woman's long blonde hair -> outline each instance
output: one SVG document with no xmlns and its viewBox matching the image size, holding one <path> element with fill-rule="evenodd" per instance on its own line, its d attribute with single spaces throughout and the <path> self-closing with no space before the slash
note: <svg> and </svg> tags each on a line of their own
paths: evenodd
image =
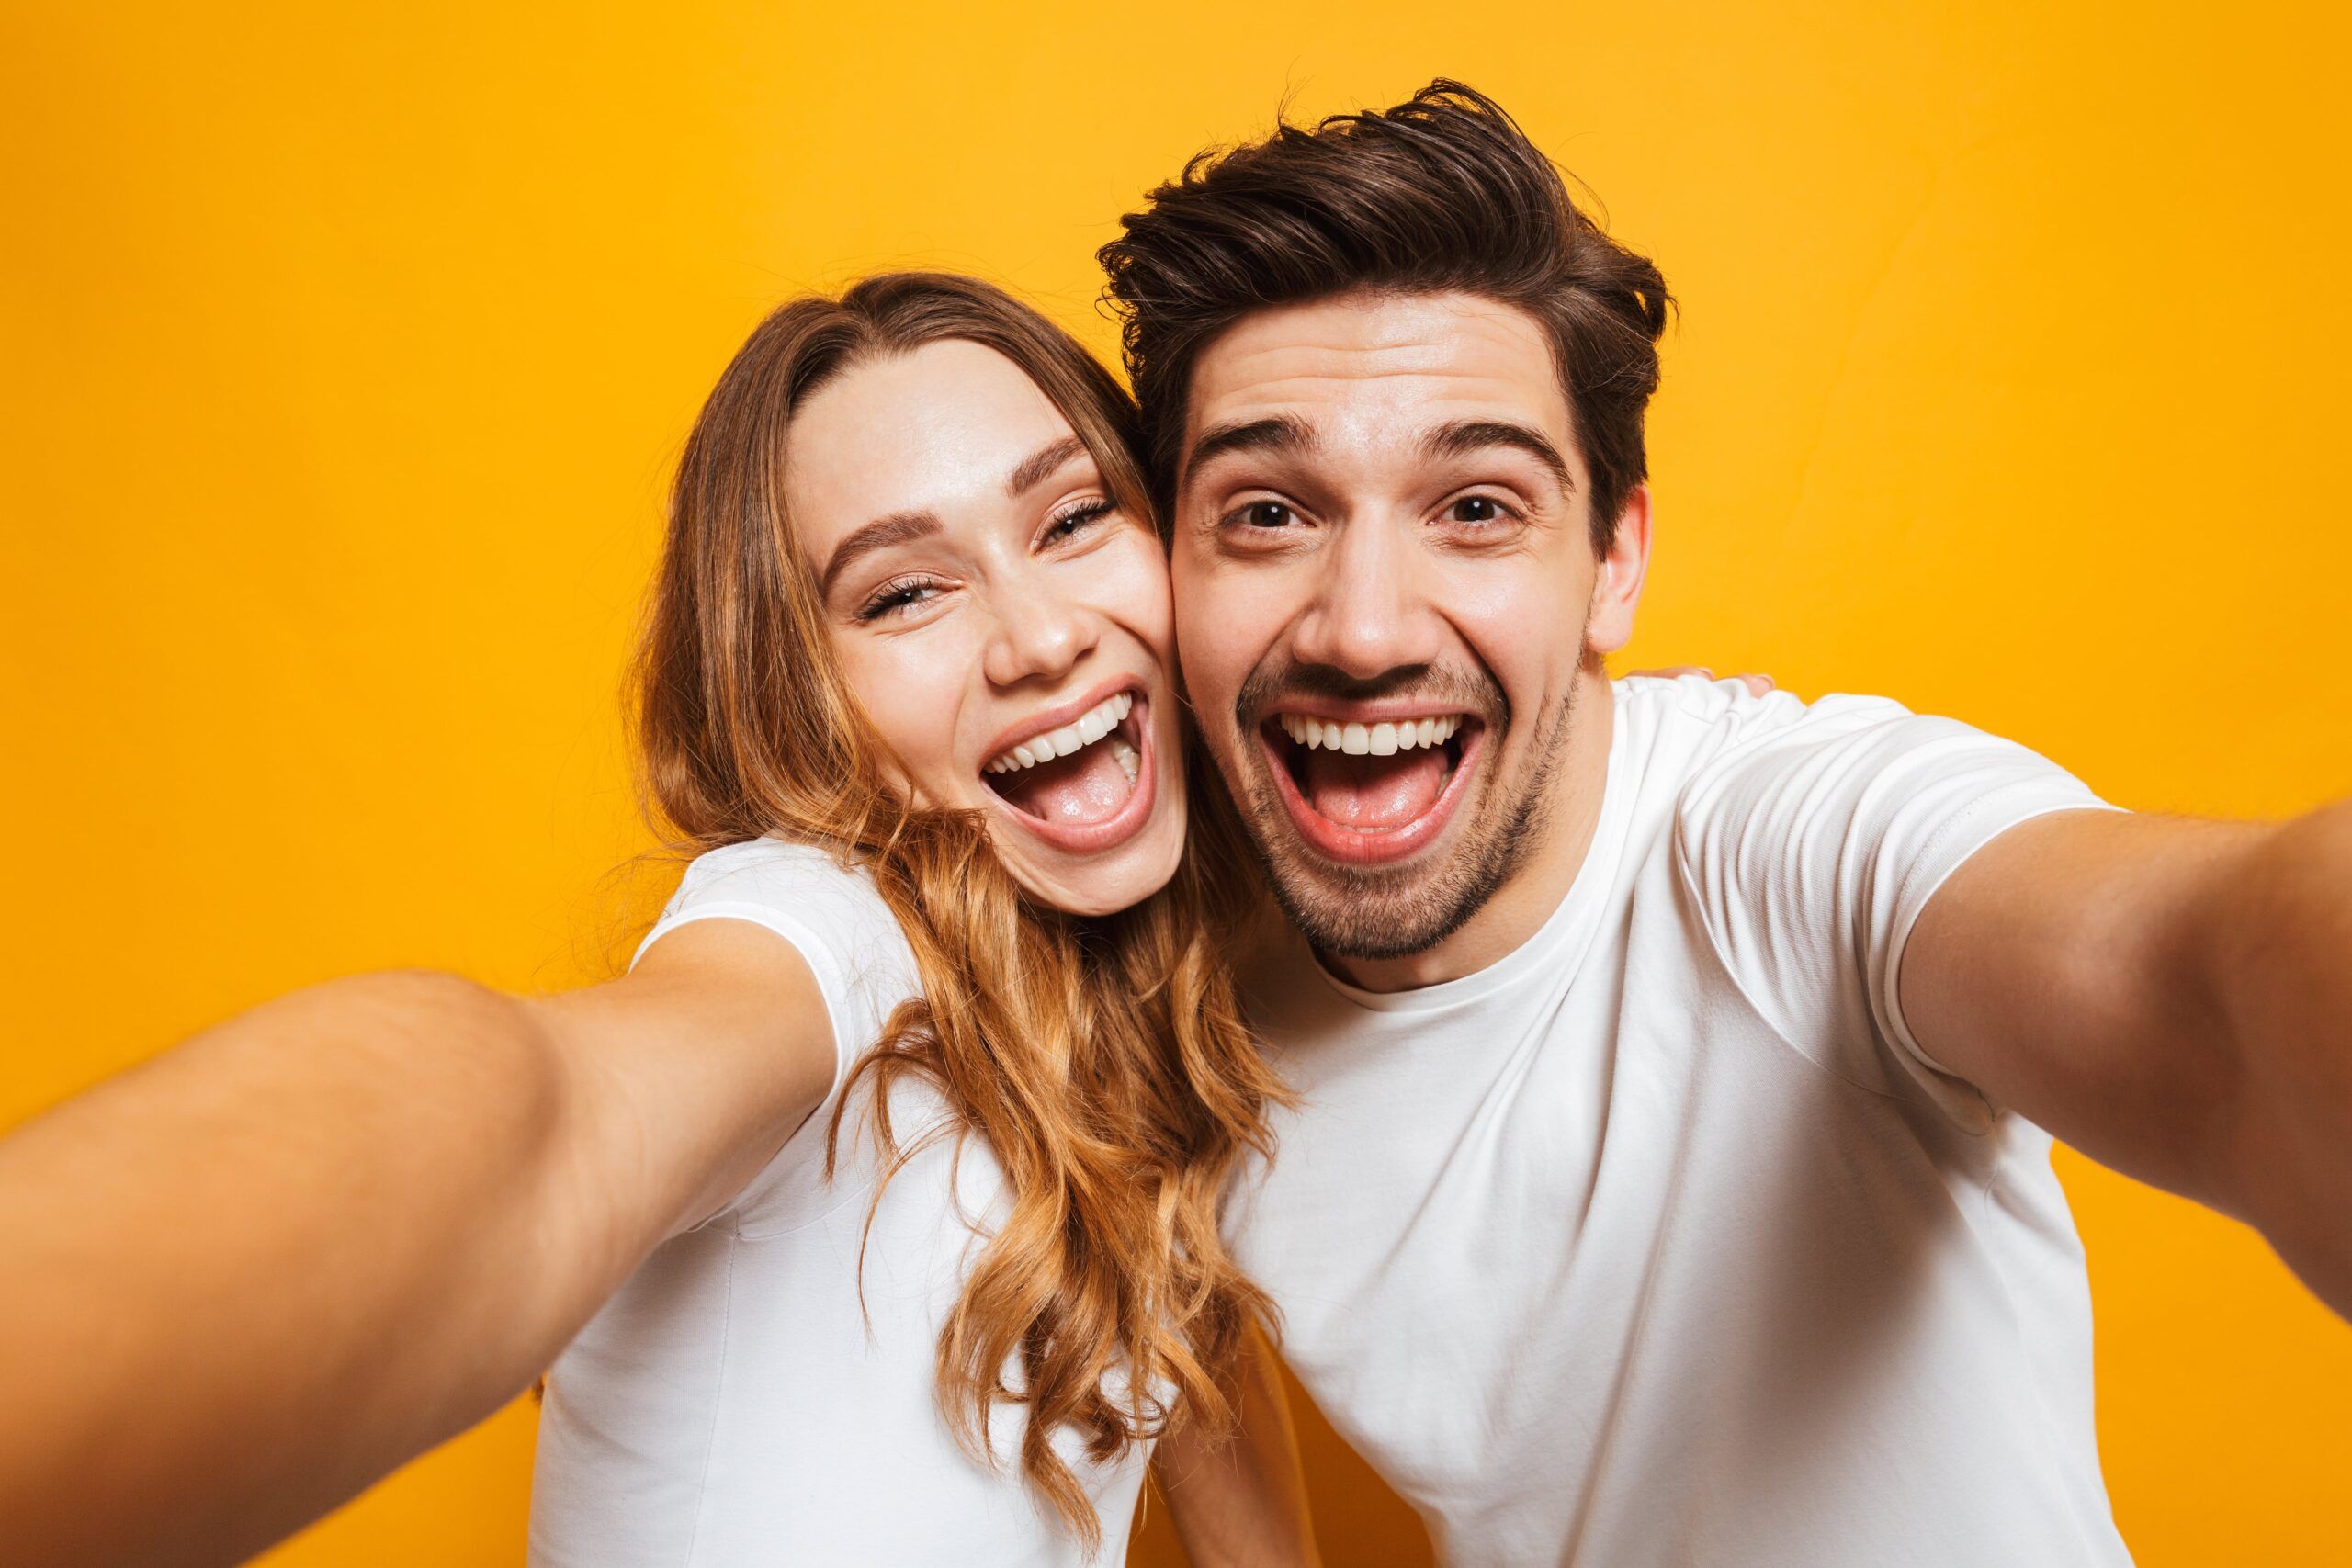
<svg viewBox="0 0 2352 1568">
<path fill-rule="evenodd" d="M 870 277 L 841 296 L 786 303 L 752 333 L 706 403 L 683 456 L 639 667 L 639 735 L 653 806 L 686 852 L 766 835 L 833 846 L 865 867 L 912 944 L 924 991 L 899 1008 L 849 1083 L 870 1080 L 873 1127 L 890 1175 L 909 1159 L 888 1118 L 891 1085 L 910 1074 L 934 1084 L 954 1113 L 954 1131 L 984 1137 L 1009 1184 L 1010 1209 L 971 1268 L 936 1349 L 941 1404 L 962 1442 L 985 1459 L 992 1407 L 1026 1404 L 1019 1467 L 1033 1488 L 1091 1550 L 1100 1538 L 1093 1504 L 1048 1439 L 1068 1426 L 1099 1463 L 1182 1418 L 1221 1426 L 1229 1416 L 1217 1382 L 1267 1302 L 1230 1259 L 1217 1231 L 1220 1195 L 1245 1150 L 1267 1150 L 1266 1108 L 1283 1093 L 1243 1024 L 1216 940 L 1247 912 L 1229 826 L 1199 819 L 1174 880 L 1142 905 L 1110 918 L 1077 919 L 1028 901 L 992 852 L 976 812 L 917 809 L 887 785 L 887 757 L 833 660 L 812 571 L 790 528 L 780 484 L 787 426 L 805 397 L 856 363 L 944 340 L 971 341 L 1001 352 L 1033 378 L 1086 443 L 1115 500 L 1139 516 L 1148 503 L 1134 449 L 1135 405 L 1076 340 L 994 287 L 958 276 L 910 273 Z M 829 1131 L 829 1158 L 837 1151 L 847 1087 Z"/>
</svg>

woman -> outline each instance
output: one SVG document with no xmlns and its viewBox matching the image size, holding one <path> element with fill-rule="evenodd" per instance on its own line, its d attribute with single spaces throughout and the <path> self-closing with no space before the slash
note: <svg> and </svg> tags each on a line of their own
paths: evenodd
<svg viewBox="0 0 2352 1568">
<path fill-rule="evenodd" d="M 543 1416 L 532 1536 L 537 1562 L 705 1561 L 1053 1562 L 1122 1548 L 1149 1443 L 1178 1406 L 1220 1423 L 1216 1387 L 1261 1301 L 1228 1261 L 1216 1230 L 1216 1195 L 1272 1091 L 1209 942 L 1234 906 L 1184 854 L 1186 792 L 1163 558 L 1142 502 L 1124 393 L 1073 340 L 995 289 L 963 278 L 907 274 L 786 306 L 754 333 L 714 391 L 683 458 L 643 666 L 643 739 L 660 812 L 702 853 L 642 951 L 641 967 L 715 918 L 781 934 L 745 955 L 745 999 L 797 958 L 826 1004 L 775 1042 L 830 1081 L 803 1126 L 751 1182 L 660 1250 L 556 1364 Z"/>
<path fill-rule="evenodd" d="M 531 1530 L 537 1562 L 1116 1562 L 1153 1440 L 1177 1424 L 1199 1439 L 1224 1427 L 1260 1302 L 1216 1236 L 1217 1195 L 1276 1090 L 1239 1021 L 1211 938 L 1237 908 L 1205 845 L 1191 858 L 1166 573 L 1129 446 L 1127 398 L 1077 343 L 993 288 L 956 277 L 906 274 L 783 308 L 755 333 L 712 393 L 684 457 L 642 666 L 641 731 L 654 803 L 698 857 L 625 978 L 563 997 L 516 999 L 438 975 L 341 981 L 265 1007 L 35 1122 L 0 1145 L 0 1216 L 15 1246 L 0 1322 L 16 1344 L 57 1345 L 0 1421 L 0 1513 L 27 1559 L 229 1559 L 257 1548 L 510 1398 L 552 1359 Z M 1295 1484 L 1193 1464 L 1177 1495 L 1236 1479 L 1251 1546 L 1305 1553 Z"/>
</svg>

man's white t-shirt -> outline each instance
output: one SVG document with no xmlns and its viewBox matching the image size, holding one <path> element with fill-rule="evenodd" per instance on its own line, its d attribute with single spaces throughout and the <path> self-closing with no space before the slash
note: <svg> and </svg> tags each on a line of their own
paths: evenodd
<svg viewBox="0 0 2352 1568">
<path fill-rule="evenodd" d="M 1275 1158 L 1236 1188 L 1229 1228 L 1240 1258 L 1282 1310 L 1285 1354 L 1330 1420 L 1426 1519 L 1444 1560 L 1457 1564 L 1736 1565 L 1739 1568 L 2027 1568 L 2127 1562 L 2100 1476 L 2093 1424 L 2089 1305 L 2081 1249 L 2041 1132 L 1928 1061 L 1904 1023 L 1895 985 L 1905 938 L 1939 883 L 1994 835 L 2039 814 L 2100 805 L 2078 781 L 2019 746 L 1874 698 L 1835 695 L 1812 704 L 1697 679 L 1618 681 L 1605 794 L 1590 851 L 1563 903 L 1529 942 L 1487 970 L 1419 990 L 1372 995 L 1337 981 L 1291 931 L 1247 978 L 1250 1012 L 1304 1104 L 1277 1117 Z"/>
<path fill-rule="evenodd" d="M 564 1352 L 548 1375 L 533 1486 L 528 1560 L 538 1568 L 721 1568 L 757 1564 L 1082 1564 L 1086 1556 L 1035 1503 L 1015 1463 L 1024 1412 L 1000 1405 L 991 1427 L 998 1467 L 978 1464 L 956 1446 L 935 1397 L 934 1351 L 968 1261 L 1004 1213 L 1002 1171 L 979 1138 L 934 1140 L 893 1177 L 865 1234 L 879 1167 L 856 1099 L 844 1120 L 836 1177 L 824 1177 L 825 1134 L 849 1067 L 877 1040 L 891 1011 L 921 988 L 910 948 L 870 880 L 815 848 L 756 840 L 699 856 L 639 953 L 687 921 L 727 917 L 764 926 L 793 944 L 812 970 L 831 1020 L 838 1061 L 832 1090 L 760 1175 L 714 1217 L 661 1247 Z M 1148 1453 L 1140 1445 L 1111 1466 L 1092 1466 L 1067 1431 L 1055 1441 L 1099 1505 L 1104 1563 L 1122 1560 Z M 910 1147 L 948 1111 L 928 1088 L 904 1083 L 892 1090 L 894 1129 Z"/>
</svg>

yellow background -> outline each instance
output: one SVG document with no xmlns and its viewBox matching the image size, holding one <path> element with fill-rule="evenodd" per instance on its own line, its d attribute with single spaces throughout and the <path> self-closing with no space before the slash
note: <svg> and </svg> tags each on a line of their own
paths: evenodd
<svg viewBox="0 0 2352 1568">
<path fill-rule="evenodd" d="M 746 4 L 85 5 L 15 0 L 0 17 L 0 743 L 9 828 L 0 1120 L 12 1120 L 269 993 L 357 968 L 443 964 L 513 987 L 554 987 L 599 972 L 645 889 L 609 873 L 639 849 L 614 701 L 668 467 L 704 389 L 763 310 L 793 290 L 912 262 L 978 270 L 1026 291 L 1107 352 L 1090 253 L 1142 190 L 1201 144 L 1261 130 L 1286 94 L 1299 113 L 1390 102 L 1442 70 L 1492 90 L 1604 197 L 1618 232 L 1657 254 L 1685 305 L 1653 423 L 1660 545 L 1634 660 L 1769 670 L 1800 691 L 1880 690 L 2020 738 L 2136 808 L 2282 814 L 2352 789 L 2342 374 L 2351 361 L 2342 21 L 2316 7 L 2010 1 L 1898 9 L 1876 3 L 1419 4 L 814 7 Z M 2249 1232 L 2065 1157 L 2097 1289 L 2102 1441 L 2120 1523 L 2148 1565 L 2352 1560 L 2352 1333 L 2304 1296 Z M 279 1553 L 282 1568 L 516 1561 L 532 1434 L 526 1404 L 425 1460 Z M 1318 1507 L 1335 1562 L 1416 1562 L 1411 1528 L 1317 1436 Z"/>
</svg>

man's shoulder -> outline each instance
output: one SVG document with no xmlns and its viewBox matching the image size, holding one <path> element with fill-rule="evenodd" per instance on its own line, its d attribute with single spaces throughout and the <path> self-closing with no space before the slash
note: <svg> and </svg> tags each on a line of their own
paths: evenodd
<svg viewBox="0 0 2352 1568">
<path fill-rule="evenodd" d="M 1860 726 L 1911 716 L 1911 710 L 1891 697 L 1860 693 L 1832 693 L 1811 700 L 1780 688 L 1758 694 L 1737 680 L 1712 680 L 1697 675 L 1664 677 L 1636 675 L 1613 680 L 1620 716 L 1632 728 L 1686 739 L 1702 734 L 1727 745 L 1798 733 L 1815 736 L 1842 732 Z"/>
<path fill-rule="evenodd" d="M 1758 695 L 1738 682 L 1684 678 L 1628 677 L 1616 681 L 1620 745 L 1638 761 L 1645 787 L 1672 795 L 1679 815 L 1692 808 L 1729 777 L 1789 765 L 1797 757 L 1916 718 L 1912 711 L 1891 698 L 1863 694 L 1833 693 L 1809 701 L 1780 689 Z"/>
<path fill-rule="evenodd" d="M 1685 679 L 1637 682 L 1645 689 L 1621 696 L 1621 714 L 1632 709 L 1625 739 L 1645 750 L 1644 784 L 1664 831 L 1658 842 L 1690 878 L 1780 886 L 1800 874 L 1794 861 L 1837 852 L 1857 825 L 1899 814 L 1887 796 L 1924 785 L 1953 763 L 1973 773 L 1989 748 L 2005 755 L 2023 750 L 1953 719 L 1917 714 L 1895 699 L 1867 694 L 1836 692 L 1808 701 L 1779 690 L 1758 697 L 1735 682 Z"/>
<path fill-rule="evenodd" d="M 1656 728 L 1673 738 L 1682 765 L 1660 775 L 1665 831 L 1658 841 L 1701 904 L 1722 914 L 1807 910 L 1826 920 L 1846 918 L 1827 904 L 1892 891 L 1883 919 L 1909 910 L 1903 891 L 1940 878 L 1959 848 L 1981 841 L 1989 825 L 2076 804 L 2098 804 L 2078 779 L 2028 748 L 1951 717 L 1919 714 L 1886 697 L 1838 693 L 1806 703 L 1781 694 L 1721 698 L 1690 692 L 1643 696 L 1653 707 L 1664 704 Z M 1777 935 L 1789 942 L 1817 932 L 1784 924 Z"/>
</svg>

